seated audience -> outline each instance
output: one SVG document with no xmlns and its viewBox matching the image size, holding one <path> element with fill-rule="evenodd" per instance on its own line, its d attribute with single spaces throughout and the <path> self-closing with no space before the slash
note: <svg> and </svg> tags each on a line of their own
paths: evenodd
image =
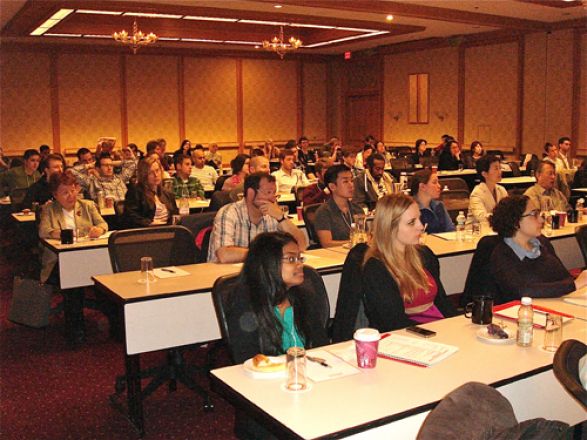
<svg viewBox="0 0 587 440">
<path fill-rule="evenodd" d="M 564 161 L 560 158 L 559 153 L 559 147 L 549 142 L 546 142 L 544 148 L 546 155 L 543 160 L 547 162 L 552 163 L 555 167 L 556 174 L 555 181 L 555 188 L 559 190 L 568 199 L 570 195 L 570 189 L 569 184 L 567 180 L 571 177 L 568 172 L 564 167 Z"/>
<path fill-rule="evenodd" d="M 355 167 L 359 169 L 360 170 L 364 170 L 367 166 L 367 161 L 370 156 L 375 152 L 374 150 L 374 146 L 370 144 L 365 144 L 362 150 L 357 154 L 356 159 Z"/>
<path fill-rule="evenodd" d="M 536 184 L 526 190 L 523 194 L 530 198 L 538 208 L 542 210 L 549 209 L 553 209 L 566 212 L 568 208 L 568 201 L 564 194 L 555 188 L 556 174 L 555 167 L 551 162 L 541 161 L 538 165 L 535 174 L 536 180 Z"/>
<path fill-rule="evenodd" d="M 280 151 L 278 147 L 276 147 L 271 139 L 267 139 L 264 143 L 263 148 L 265 156 L 271 161 L 274 159 L 279 159 L 280 153 Z"/>
<path fill-rule="evenodd" d="M 342 164 L 346 165 L 351 171 L 354 179 L 360 174 L 361 170 L 355 166 L 357 159 L 357 154 L 355 150 L 351 147 L 342 147 L 342 157 L 343 159 Z"/>
<path fill-rule="evenodd" d="M 207 164 L 218 170 L 222 169 L 222 157 L 218 150 L 218 143 L 210 143 L 208 149 L 205 155 L 205 159 Z"/>
<path fill-rule="evenodd" d="M 63 173 L 64 169 L 64 164 L 62 156 L 55 154 L 50 154 L 46 159 L 46 165 L 42 176 L 36 183 L 29 187 L 23 203 L 24 208 L 31 208 L 33 202 L 42 205 L 53 199 L 53 195 L 49 187 L 49 180 L 52 174 L 59 173 Z"/>
<path fill-rule="evenodd" d="M 495 248 L 491 256 L 491 272 L 495 279 L 499 293 L 494 303 L 499 304 L 526 296 L 537 298 L 562 296 L 587 285 L 587 271 L 584 271 L 574 280 L 557 255 L 550 241 L 541 235 L 541 231 L 544 221 L 542 217 L 539 205 L 532 199 L 524 195 L 507 197 L 499 202 L 495 208 L 490 221 L 492 227 L 502 240 Z"/>
<path fill-rule="evenodd" d="M 310 144 L 308 138 L 304 136 L 299 138 L 298 147 L 298 160 L 302 166 L 302 170 L 306 171 L 308 163 L 316 162 L 317 158 L 316 157 L 316 151 L 309 148 Z"/>
<path fill-rule="evenodd" d="M 479 222 L 486 221 L 492 213 L 494 207 L 499 201 L 508 196 L 506 189 L 497 183 L 501 181 L 501 164 L 498 157 L 491 155 L 486 155 L 479 159 L 476 164 L 476 168 L 481 181 L 472 191 L 470 196 L 469 211 Z"/>
<path fill-rule="evenodd" d="M 420 213 L 417 203 L 410 197 L 401 193 L 383 197 L 378 203 L 373 226 L 373 237 L 364 258 L 363 280 L 366 312 L 371 326 L 382 332 L 399 329 L 412 325 L 429 322 L 456 315 L 455 311 L 447 297 L 440 279 L 440 272 L 438 259 L 428 247 L 418 245 L 424 227 L 420 220 Z"/>
<path fill-rule="evenodd" d="M 181 144 L 178 150 L 177 150 L 173 153 L 174 159 L 175 157 L 176 156 L 189 156 L 191 149 L 191 144 L 190 140 L 186 139 L 184 139 Z"/>
<path fill-rule="evenodd" d="M 70 172 L 62 173 L 58 172 L 50 174 L 49 187 L 55 202 L 43 206 L 39 227 L 39 238 L 45 238 L 60 239 L 62 229 L 72 229 L 77 236 L 83 235 L 92 238 L 96 238 L 108 231 L 108 226 L 99 213 L 95 204 L 91 201 L 83 200 L 78 198 L 79 190 L 74 176 Z M 50 251 L 44 250 L 42 257 L 41 282 L 46 282 L 57 262 L 57 255 Z"/>
<path fill-rule="evenodd" d="M 329 158 L 322 158 L 315 163 L 315 171 L 317 178 L 317 182 L 305 187 L 302 193 L 302 203 L 306 205 L 322 203 L 328 199 L 330 195 L 330 191 L 324 180 L 324 176 L 326 172 L 332 165 L 332 160 Z"/>
<path fill-rule="evenodd" d="M 244 183 L 246 176 L 250 174 L 249 166 L 250 164 L 250 156 L 245 154 L 238 154 L 231 162 L 232 175 L 224 181 L 222 188 L 223 191 L 230 191 L 239 185 Z"/>
<path fill-rule="evenodd" d="M 294 169 L 295 163 L 295 156 L 293 150 L 286 149 L 280 153 L 281 168 L 271 174 L 276 178 L 278 194 L 287 194 L 291 193 L 293 188 L 300 186 L 305 186 L 309 185 L 309 180 L 301 170 Z"/>
<path fill-rule="evenodd" d="M 375 147 L 375 152 L 379 154 L 383 157 L 384 157 L 385 163 L 385 168 L 391 168 L 391 155 L 387 150 L 384 143 L 381 141 L 377 141 Z"/>
<path fill-rule="evenodd" d="M 428 145 L 426 139 L 418 139 L 415 143 L 415 147 L 416 151 L 412 157 L 412 162 L 414 165 L 418 164 L 425 165 L 425 158 L 430 157 L 431 155 L 431 150 L 427 149 Z"/>
<path fill-rule="evenodd" d="M 445 144 L 441 153 L 439 157 L 438 170 L 457 170 L 464 166 L 463 162 L 461 158 L 461 152 L 460 147 L 457 141 L 453 139 L 449 139 Z"/>
<path fill-rule="evenodd" d="M 71 169 L 74 170 L 76 175 L 82 174 L 88 177 L 89 170 L 94 168 L 95 163 L 94 156 L 88 148 L 83 147 L 78 150 L 76 154 L 77 160 L 74 165 Z"/>
<path fill-rule="evenodd" d="M 244 196 L 243 200 L 223 206 L 216 215 L 210 241 L 208 262 L 233 263 L 244 261 L 251 241 L 259 234 L 263 232 L 273 232 L 278 230 L 290 233 L 295 239 L 301 248 L 305 249 L 307 245 L 303 232 L 297 228 L 283 212 L 276 201 L 276 188 L 275 177 L 265 173 L 255 173 L 246 177 L 244 185 Z"/>
<path fill-rule="evenodd" d="M 263 155 L 251 157 L 249 167 L 250 174 L 257 173 L 261 172 L 269 174 L 270 172 L 270 167 L 269 160 Z M 234 187 L 230 192 L 230 197 L 232 201 L 237 201 L 240 195 L 244 195 L 244 182 Z"/>
<path fill-rule="evenodd" d="M 544 146 L 544 151 L 546 155 L 544 156 L 543 160 L 551 163 L 554 165 L 556 170 L 557 166 L 557 162 L 559 158 L 558 155 L 558 147 L 549 142 L 546 142 Z"/>
<path fill-rule="evenodd" d="M 38 169 L 39 173 L 43 174 L 45 169 L 47 165 L 47 159 L 50 154 L 52 154 L 51 148 L 47 145 L 41 145 L 39 148 L 40 157 L 40 161 Z"/>
<path fill-rule="evenodd" d="M 364 214 L 363 209 L 358 205 L 352 202 L 353 192 L 353 181 L 351 171 L 344 165 L 335 165 L 327 169 L 324 179 L 331 196 L 326 203 L 321 206 L 316 212 L 314 227 L 321 246 L 326 247 L 339 246 L 348 242 L 350 238 L 350 234 L 351 226 L 354 222 L 354 215 L 359 214 Z"/>
<path fill-rule="evenodd" d="M 137 183 L 129 186 L 124 203 L 124 215 L 128 228 L 132 228 L 162 225 L 169 224 L 173 215 L 178 213 L 174 195 L 164 189 L 162 185 L 163 175 L 163 169 L 161 164 L 156 156 L 150 156 L 140 161 L 137 172 Z"/>
<path fill-rule="evenodd" d="M 367 160 L 367 169 L 363 170 L 354 180 L 354 185 L 353 202 L 364 208 L 371 210 L 375 209 L 375 205 L 380 198 L 386 195 L 394 193 L 393 179 L 390 174 L 385 172 L 385 161 L 384 157 L 377 153 L 373 153 Z"/>
<path fill-rule="evenodd" d="M 464 153 L 462 158 L 464 163 L 464 167 L 468 169 L 475 169 L 478 160 L 482 158 L 485 154 L 483 147 L 480 141 L 472 141 L 470 151 L 465 155 Z"/>
<path fill-rule="evenodd" d="M 174 155 L 174 162 L 176 173 L 173 180 L 173 190 L 176 198 L 182 198 L 186 192 L 189 197 L 196 197 L 200 199 L 204 199 L 205 195 L 203 186 L 197 178 L 191 176 L 192 162 L 189 155 Z"/>
<path fill-rule="evenodd" d="M 24 161 L 23 165 L 16 166 L 1 174 L 0 175 L 0 191 L 4 191 L 3 195 L 9 195 L 15 188 L 28 188 L 40 179 L 41 175 L 38 169 L 40 161 L 40 155 L 38 151 L 34 149 L 27 149 L 24 154 Z"/>
<path fill-rule="evenodd" d="M 202 185 L 205 191 L 212 191 L 218 178 L 218 172 L 211 166 L 206 164 L 205 157 L 205 153 L 202 147 L 196 147 L 191 151 L 191 155 L 194 165 L 191 171 L 191 176 L 197 178 Z"/>
<path fill-rule="evenodd" d="M 411 181 L 411 195 L 418 204 L 420 211 L 420 220 L 426 227 L 426 232 L 433 233 L 454 231 L 455 227 L 442 201 L 440 201 L 441 187 L 437 174 L 428 168 L 415 173 Z"/>
</svg>

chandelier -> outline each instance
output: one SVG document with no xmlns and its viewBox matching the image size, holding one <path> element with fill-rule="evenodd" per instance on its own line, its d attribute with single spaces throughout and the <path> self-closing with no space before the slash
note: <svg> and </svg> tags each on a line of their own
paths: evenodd
<svg viewBox="0 0 587 440">
<path fill-rule="evenodd" d="M 298 50 L 297 49 L 302 46 L 302 41 L 292 36 L 288 41 L 284 40 L 283 26 L 280 26 L 279 36 L 274 36 L 270 41 L 264 40 L 262 43 L 263 49 L 277 53 L 282 60 L 287 52 Z"/>
<path fill-rule="evenodd" d="M 126 30 L 118 32 L 114 32 L 113 37 L 115 40 L 123 44 L 130 46 L 135 54 L 140 47 L 148 45 L 153 43 L 157 41 L 158 37 L 152 32 L 147 35 L 143 34 L 143 32 L 138 29 L 136 18 L 133 24 L 132 33 L 130 36 Z"/>
</svg>

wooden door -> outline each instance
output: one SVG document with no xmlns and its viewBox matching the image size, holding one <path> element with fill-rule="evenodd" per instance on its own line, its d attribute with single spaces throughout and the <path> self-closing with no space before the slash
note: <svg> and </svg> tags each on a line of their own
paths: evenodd
<svg viewBox="0 0 587 440">
<path fill-rule="evenodd" d="M 366 135 L 372 135 L 381 140 L 381 119 L 379 94 L 374 93 L 372 94 L 359 94 L 347 96 L 346 101 L 345 123 L 346 127 L 345 138 L 345 144 L 352 145 L 361 145 Z"/>
</svg>

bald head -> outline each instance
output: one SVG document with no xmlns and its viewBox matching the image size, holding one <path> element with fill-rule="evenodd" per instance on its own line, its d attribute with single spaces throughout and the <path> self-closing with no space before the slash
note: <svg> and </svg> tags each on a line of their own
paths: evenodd
<svg viewBox="0 0 587 440">
<path fill-rule="evenodd" d="M 250 159 L 250 164 L 249 166 L 251 174 L 253 173 L 260 172 L 269 173 L 270 171 L 269 160 L 264 156 L 256 156 Z"/>
</svg>

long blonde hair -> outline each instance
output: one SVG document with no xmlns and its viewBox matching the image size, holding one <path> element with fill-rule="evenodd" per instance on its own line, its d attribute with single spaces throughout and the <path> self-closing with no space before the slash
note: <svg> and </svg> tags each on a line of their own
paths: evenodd
<svg viewBox="0 0 587 440">
<path fill-rule="evenodd" d="M 401 295 L 407 303 L 412 302 L 419 289 L 427 291 L 430 287 L 427 275 L 424 269 L 418 249 L 416 245 L 406 245 L 403 254 L 395 244 L 401 217 L 408 208 L 415 203 L 414 199 L 402 193 L 383 196 L 377 202 L 375 218 L 373 225 L 373 237 L 369 249 L 365 255 L 364 262 L 373 257 L 380 259 L 397 283 Z"/>
<path fill-rule="evenodd" d="M 139 162 L 137 169 L 137 185 L 139 189 L 143 192 L 147 201 L 151 206 L 155 206 L 155 202 L 154 195 L 161 196 L 162 184 L 159 184 L 155 192 L 151 189 L 148 183 L 148 176 L 152 166 L 156 162 L 160 168 L 161 173 L 163 174 L 163 168 L 158 158 L 153 155 L 149 155 L 151 156 L 146 157 Z"/>
</svg>

